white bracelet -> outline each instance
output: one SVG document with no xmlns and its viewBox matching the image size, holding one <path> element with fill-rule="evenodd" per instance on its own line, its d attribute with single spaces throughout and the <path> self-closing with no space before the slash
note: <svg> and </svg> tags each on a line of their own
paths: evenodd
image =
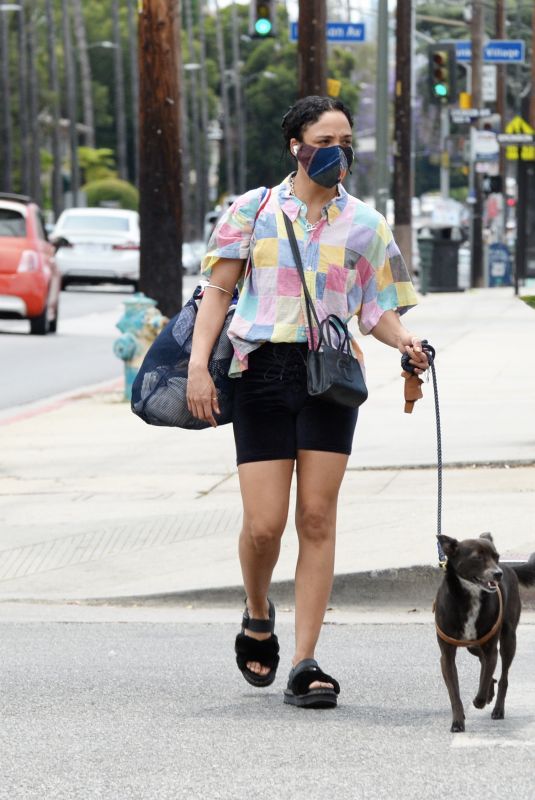
<svg viewBox="0 0 535 800">
<path fill-rule="evenodd" d="M 215 288 L 232 296 L 234 293 L 224 288 L 214 284 L 209 283 L 203 288 Z"/>
</svg>

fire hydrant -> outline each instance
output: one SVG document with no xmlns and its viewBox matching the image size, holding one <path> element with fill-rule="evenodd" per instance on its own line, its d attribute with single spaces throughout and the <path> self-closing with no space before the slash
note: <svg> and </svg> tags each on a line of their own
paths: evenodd
<svg viewBox="0 0 535 800">
<path fill-rule="evenodd" d="M 168 321 L 155 307 L 156 301 L 147 297 L 142 293 L 136 293 L 124 301 L 125 310 L 116 327 L 123 333 L 114 343 L 113 349 L 116 356 L 125 362 L 125 371 L 124 399 L 129 401 L 131 397 L 132 385 L 144 357 L 149 347 Z"/>
</svg>

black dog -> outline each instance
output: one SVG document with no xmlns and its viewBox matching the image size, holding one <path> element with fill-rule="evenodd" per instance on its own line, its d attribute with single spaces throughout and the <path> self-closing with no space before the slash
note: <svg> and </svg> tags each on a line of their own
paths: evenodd
<svg viewBox="0 0 535 800">
<path fill-rule="evenodd" d="M 482 708 L 493 700 L 495 681 L 493 677 L 497 662 L 499 643 L 502 666 L 496 701 L 491 715 L 493 719 L 503 719 L 505 698 L 508 686 L 508 672 L 514 657 L 516 648 L 516 632 L 521 610 L 519 582 L 527 586 L 535 585 L 535 553 L 524 566 L 499 565 L 499 557 L 490 534 L 486 533 L 477 538 L 460 541 L 444 536 L 438 536 L 447 559 L 446 574 L 438 590 L 435 605 L 435 616 L 437 636 L 441 652 L 441 668 L 452 706 L 452 732 L 465 731 L 464 708 L 460 697 L 458 677 L 455 660 L 458 647 L 466 647 L 470 653 L 479 657 L 481 664 L 479 688 L 473 701 L 475 708 Z"/>
</svg>

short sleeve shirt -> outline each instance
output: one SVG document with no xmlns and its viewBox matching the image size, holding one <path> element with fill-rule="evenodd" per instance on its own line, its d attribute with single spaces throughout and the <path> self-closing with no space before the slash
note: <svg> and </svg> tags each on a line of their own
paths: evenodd
<svg viewBox="0 0 535 800">
<path fill-rule="evenodd" d="M 306 218 L 307 206 L 292 194 L 288 177 L 267 196 L 264 188 L 252 190 L 239 197 L 221 218 L 213 231 L 201 269 L 203 276 L 209 277 L 213 266 L 221 259 L 251 259 L 251 267 L 245 279 L 228 333 L 235 352 L 229 375 L 237 376 L 248 367 L 248 354 L 266 342 L 309 342 L 304 292 L 284 225 L 283 210 L 292 222 L 303 264 L 307 287 L 313 299 L 320 321 L 330 314 L 335 314 L 347 322 L 356 314 L 361 333 L 367 334 L 373 329 L 385 311 L 393 309 L 402 314 L 417 303 L 417 297 L 406 266 L 384 217 L 362 201 L 348 194 L 340 184 L 337 195 L 324 207 L 320 221 L 311 230 Z M 353 339 L 352 344 L 357 357 L 361 358 L 360 350 Z M 262 202 L 261 212 L 256 216 Z"/>
</svg>

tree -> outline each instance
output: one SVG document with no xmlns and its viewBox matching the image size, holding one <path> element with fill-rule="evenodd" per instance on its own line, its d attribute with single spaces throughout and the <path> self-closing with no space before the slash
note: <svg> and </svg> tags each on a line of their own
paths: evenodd
<svg viewBox="0 0 535 800">
<path fill-rule="evenodd" d="M 94 110 L 92 92 L 92 83 L 91 68 L 88 50 L 86 29 L 82 6 L 82 0 L 71 0 L 73 12 L 73 23 L 79 62 L 80 66 L 80 78 L 82 102 L 84 124 L 85 128 L 84 136 L 86 147 L 95 148 L 95 131 Z"/>
</svg>

